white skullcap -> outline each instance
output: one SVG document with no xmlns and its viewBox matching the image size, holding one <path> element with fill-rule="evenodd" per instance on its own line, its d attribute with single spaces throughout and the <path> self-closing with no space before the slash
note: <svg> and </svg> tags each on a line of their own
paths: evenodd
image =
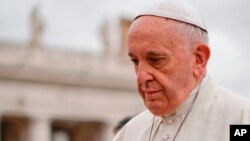
<svg viewBox="0 0 250 141">
<path fill-rule="evenodd" d="M 141 16 L 146 15 L 150 15 L 162 17 L 177 20 L 183 22 L 185 22 L 199 27 L 206 31 L 207 31 L 207 29 L 205 24 L 202 18 L 198 12 L 192 7 L 188 4 L 182 1 L 178 0 L 166 0 L 159 2 L 149 6 L 142 10 L 135 18 L 135 19 Z"/>
</svg>

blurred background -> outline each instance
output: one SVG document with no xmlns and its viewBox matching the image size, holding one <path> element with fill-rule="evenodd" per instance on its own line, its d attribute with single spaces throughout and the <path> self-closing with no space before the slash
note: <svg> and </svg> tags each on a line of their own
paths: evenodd
<svg viewBox="0 0 250 141">
<path fill-rule="evenodd" d="M 132 65 L 126 55 L 125 43 L 127 31 L 133 18 L 141 8 L 153 2 L 149 0 L 68 0 L 0 0 L 0 119 L 1 141 L 110 141 L 114 135 L 113 131 L 118 122 L 125 117 L 134 115 L 145 109 L 137 93 L 134 73 Z M 204 18 L 208 28 L 212 53 L 208 68 L 208 72 L 217 83 L 244 97 L 249 98 L 250 86 L 250 47 L 249 37 L 250 29 L 250 1 L 246 0 L 205 0 L 201 1 L 191 0 L 185 0 L 198 10 Z"/>
</svg>

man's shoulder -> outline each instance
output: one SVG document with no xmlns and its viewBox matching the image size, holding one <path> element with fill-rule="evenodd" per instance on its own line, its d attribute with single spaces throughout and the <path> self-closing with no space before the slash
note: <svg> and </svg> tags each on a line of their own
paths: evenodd
<svg viewBox="0 0 250 141">
<path fill-rule="evenodd" d="M 221 87 L 220 86 L 217 93 L 218 93 L 217 97 L 218 95 L 218 99 L 219 99 L 225 103 L 228 104 L 233 105 L 239 108 L 242 107 L 242 108 L 246 108 L 250 109 L 250 100 L 241 96 L 240 95 L 233 92 L 225 88 Z"/>
<path fill-rule="evenodd" d="M 205 89 L 204 87 L 205 91 L 204 93 L 208 93 L 212 96 L 208 97 L 208 96 L 203 97 L 204 100 L 204 97 L 206 101 L 212 100 L 214 102 L 222 106 L 222 105 L 229 104 L 235 107 L 236 108 L 250 108 L 250 99 L 245 98 L 221 86 L 216 84 L 210 76 L 208 74 L 206 86 L 205 85 Z M 211 101 L 210 102 L 211 104 Z"/>
<path fill-rule="evenodd" d="M 146 110 L 142 112 L 137 115 L 132 119 L 131 119 L 127 125 L 128 126 L 135 126 L 144 125 L 148 123 L 151 123 L 153 116 L 148 110 Z"/>
<path fill-rule="evenodd" d="M 113 141 L 130 141 L 141 140 L 141 138 L 150 126 L 152 123 L 153 118 L 154 116 L 147 110 L 144 111 L 137 115 L 128 122 L 120 131 L 116 136 Z"/>
<path fill-rule="evenodd" d="M 223 117 L 227 119 L 227 118 L 231 120 L 229 121 L 234 121 L 234 123 L 248 123 L 249 125 L 250 119 L 250 100 L 232 92 L 222 87 L 219 87 L 217 94 L 215 98 L 216 102 L 216 107 L 218 111 L 218 113 L 221 113 L 219 114 L 224 116 Z"/>
</svg>

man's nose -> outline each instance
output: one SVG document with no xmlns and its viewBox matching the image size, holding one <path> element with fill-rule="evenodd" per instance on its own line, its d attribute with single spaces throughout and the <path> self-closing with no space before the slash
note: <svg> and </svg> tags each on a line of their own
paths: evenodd
<svg viewBox="0 0 250 141">
<path fill-rule="evenodd" d="M 145 83 L 150 81 L 153 80 L 153 77 L 150 72 L 145 69 L 141 68 L 138 68 L 137 73 L 137 80 L 139 83 L 140 84 L 145 84 Z"/>
</svg>

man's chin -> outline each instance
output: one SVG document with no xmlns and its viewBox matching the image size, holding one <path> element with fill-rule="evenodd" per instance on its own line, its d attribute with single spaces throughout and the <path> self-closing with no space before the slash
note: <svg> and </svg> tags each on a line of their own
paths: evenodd
<svg viewBox="0 0 250 141">
<path fill-rule="evenodd" d="M 160 106 L 152 104 L 147 104 L 146 106 L 149 111 L 154 115 L 157 116 L 161 116 L 165 115 L 165 112 L 164 111 Z"/>
<path fill-rule="evenodd" d="M 155 116 L 164 116 L 166 114 L 161 113 L 163 112 L 148 110 Z"/>
</svg>

